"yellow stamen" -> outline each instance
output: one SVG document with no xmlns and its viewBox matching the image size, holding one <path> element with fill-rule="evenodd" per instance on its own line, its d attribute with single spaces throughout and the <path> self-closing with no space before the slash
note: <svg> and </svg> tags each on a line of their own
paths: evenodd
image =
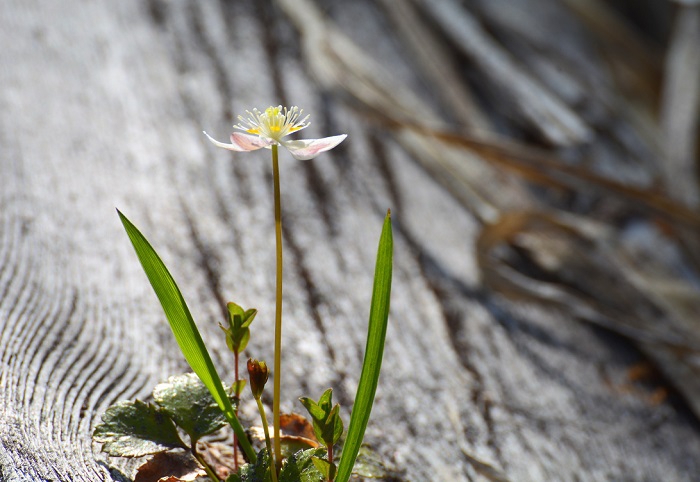
<svg viewBox="0 0 700 482">
<path fill-rule="evenodd" d="M 272 140 L 279 143 L 282 138 L 292 133 L 300 130 L 308 126 L 308 116 L 301 119 L 300 118 L 303 111 L 295 106 L 288 109 L 281 106 L 270 106 L 262 112 L 254 108 L 252 112 L 247 110 L 248 117 L 239 116 L 240 123 L 235 127 L 248 133 Z"/>
</svg>

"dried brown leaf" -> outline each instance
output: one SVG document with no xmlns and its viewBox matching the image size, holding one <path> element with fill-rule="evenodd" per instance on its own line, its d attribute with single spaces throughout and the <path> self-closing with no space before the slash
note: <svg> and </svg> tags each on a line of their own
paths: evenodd
<svg viewBox="0 0 700 482">
<path fill-rule="evenodd" d="M 206 476 L 206 472 L 202 469 L 193 457 L 187 452 L 181 451 L 175 452 L 172 451 L 168 452 L 162 452 L 155 455 L 137 469 L 137 472 L 133 482 L 175 482 L 179 481 L 186 482 L 193 481 L 200 476 Z"/>
</svg>

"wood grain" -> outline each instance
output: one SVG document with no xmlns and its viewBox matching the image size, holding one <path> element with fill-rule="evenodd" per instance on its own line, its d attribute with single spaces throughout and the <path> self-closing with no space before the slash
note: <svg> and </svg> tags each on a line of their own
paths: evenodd
<svg viewBox="0 0 700 482">
<path fill-rule="evenodd" d="M 295 162 L 281 153 L 285 264 L 283 409 L 303 411 L 296 398 L 333 388 L 347 418 L 360 371 L 377 242 L 386 208 L 393 210 L 396 250 L 392 305 L 384 368 L 366 440 L 413 481 L 694 480 L 700 472 L 700 427 L 687 402 L 673 388 L 680 380 L 630 377 L 629 370 L 650 361 L 633 341 L 613 331 L 583 322 L 563 307 L 552 309 L 532 300 L 510 300 L 482 283 L 475 246 L 485 222 L 517 209 L 561 209 L 613 225 L 632 216 L 652 225 L 658 219 L 633 203 L 582 189 L 532 184 L 470 152 L 377 120 L 383 109 L 400 121 L 425 108 L 425 121 L 459 131 L 464 127 L 439 106 L 450 96 L 465 94 L 457 120 L 466 124 L 469 103 L 477 101 L 476 126 L 484 115 L 497 134 L 547 150 L 561 160 L 642 190 L 655 186 L 662 169 L 648 104 L 631 116 L 624 89 L 592 46 L 601 41 L 574 10 L 548 0 L 525 0 L 515 9 L 536 32 L 557 25 L 575 25 L 549 48 L 538 35 L 522 33 L 483 2 L 405 2 L 412 20 L 419 11 L 432 45 L 454 61 L 448 78 L 465 75 L 465 84 L 437 97 L 420 68 L 431 68 L 424 55 L 416 66 L 411 44 L 387 26 L 402 19 L 385 15 L 386 1 L 298 3 L 296 17 L 288 2 L 124 0 L 33 2 L 9 0 L 0 7 L 0 449 L 0 481 L 129 481 L 137 462 L 106 458 L 90 437 L 104 410 L 116 400 L 148 397 L 155 383 L 188 370 L 114 212 L 117 206 L 142 230 L 170 266 L 222 374 L 231 364 L 218 324 L 227 300 L 259 309 L 247 353 L 272 361 L 274 293 L 274 248 L 271 167 L 265 152 L 241 155 L 215 149 L 200 131 L 225 139 L 238 112 L 272 104 L 296 104 L 312 115 L 308 137 L 348 133 L 346 143 L 310 162 Z M 445 11 L 470 20 L 467 29 L 447 28 Z M 332 75 L 342 66 L 372 66 L 352 78 Z M 390 78 L 396 97 L 376 96 Z M 414 98 L 410 105 L 394 105 L 404 92 Z M 480 43 L 466 41 L 470 31 Z"/>
</svg>

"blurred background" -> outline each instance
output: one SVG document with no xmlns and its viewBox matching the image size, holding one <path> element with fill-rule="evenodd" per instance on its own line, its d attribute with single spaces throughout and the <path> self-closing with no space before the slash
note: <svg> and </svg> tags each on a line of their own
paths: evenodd
<svg viewBox="0 0 700 482">
<path fill-rule="evenodd" d="M 91 431 L 106 407 L 125 397 L 147 399 L 155 383 L 187 369 L 114 213 L 116 206 L 141 228 L 172 269 L 222 373 L 231 366 L 218 326 L 226 300 L 259 309 L 248 354 L 272 361 L 272 307 L 274 303 L 274 247 L 270 167 L 264 153 L 234 154 L 214 148 L 200 131 L 224 140 L 247 109 L 296 104 L 312 117 L 304 138 L 346 133 L 350 137 L 336 149 L 306 163 L 282 158 L 285 259 L 285 410 L 301 412 L 298 396 L 316 397 L 330 385 L 348 417 L 361 365 L 374 257 L 383 214 L 391 207 L 396 241 L 394 287 L 384 369 L 367 438 L 395 479 L 416 481 L 697 480 L 700 469 L 700 189 L 698 172 L 700 117 L 700 2 L 659 0 L 263 0 L 3 1 L 0 9 L 0 480 L 131 480 L 138 462 L 107 459 L 91 441 Z"/>
</svg>

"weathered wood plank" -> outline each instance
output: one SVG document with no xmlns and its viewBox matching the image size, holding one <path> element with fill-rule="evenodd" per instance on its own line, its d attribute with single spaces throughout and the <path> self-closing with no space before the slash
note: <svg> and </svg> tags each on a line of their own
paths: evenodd
<svg viewBox="0 0 700 482">
<path fill-rule="evenodd" d="M 349 140 L 330 153 L 304 164 L 282 158 L 284 235 L 286 249 L 284 409 L 301 411 L 294 399 L 332 386 L 347 415 L 360 371 L 376 243 L 385 209 L 391 206 L 396 228 L 395 280 L 385 366 L 367 440 L 415 481 L 550 480 L 693 480 L 699 472 L 700 432 L 696 418 L 680 396 L 652 399 L 668 380 L 631 381 L 627 369 L 648 360 L 633 343 L 611 331 L 579 322 L 570 311 L 503 299 L 482 283 L 475 246 L 484 225 L 515 209 L 562 209 L 606 223 L 631 214 L 646 220 L 647 211 L 591 191 L 533 186 L 484 162 L 484 157 L 416 134 L 410 127 L 376 123 L 378 113 L 402 122 L 420 110 L 432 127 L 453 123 L 412 63 L 411 46 L 387 28 L 386 2 L 363 1 L 326 4 L 325 12 L 314 3 L 235 1 L 169 2 L 164 1 L 6 2 L 0 8 L 0 347 L 0 481 L 69 481 L 121 480 L 132 473 L 134 463 L 107 459 L 91 442 L 90 433 L 106 408 L 117 399 L 146 397 L 157 382 L 187 369 L 113 210 L 118 206 L 141 228 L 171 267 L 221 371 L 231 365 L 217 324 L 227 299 L 260 309 L 248 353 L 272 360 L 274 281 L 274 247 L 270 169 L 264 152 L 238 156 L 213 148 L 201 134 L 202 128 L 222 139 L 239 111 L 271 104 L 297 104 L 313 115 L 309 137 L 348 132 Z M 561 157 L 642 189 L 661 173 L 653 138 L 623 114 L 614 79 L 588 45 L 594 36 L 574 13 L 551 1 L 527 1 L 552 15 L 539 17 L 535 8 L 519 7 L 536 32 L 557 21 L 580 26 L 568 32 L 570 51 L 559 45 L 548 49 L 535 34 L 527 35 L 482 2 L 432 2 L 457 10 L 481 43 L 455 47 L 458 31 L 440 31 L 445 21 L 435 9 L 425 27 L 450 57 L 462 60 L 466 48 L 474 66 L 470 81 L 453 92 L 470 92 L 500 134 L 527 140 L 534 131 L 539 142 L 571 145 Z M 504 70 L 514 83 L 500 82 L 489 95 L 479 89 Z M 550 100 L 513 94 L 533 84 Z M 491 70 L 488 52 L 499 52 L 508 59 Z M 516 119 L 502 116 L 512 101 L 520 105 Z M 566 58 L 564 72 L 557 72 L 548 61 Z M 498 95 L 506 99 L 497 111 L 492 104 Z M 347 67 L 344 78 L 333 67 Z M 591 134 L 596 142 L 579 144 Z M 520 50 L 508 45 L 520 38 Z M 372 65 L 366 72 L 352 66 Z"/>
</svg>

